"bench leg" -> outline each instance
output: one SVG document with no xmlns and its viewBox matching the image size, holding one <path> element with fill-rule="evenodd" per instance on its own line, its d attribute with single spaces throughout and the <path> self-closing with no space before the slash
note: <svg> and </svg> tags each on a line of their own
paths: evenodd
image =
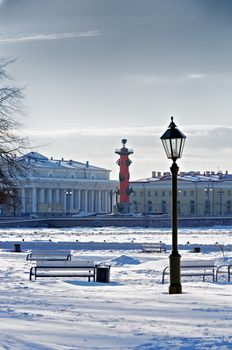
<svg viewBox="0 0 232 350">
<path fill-rule="evenodd" d="M 29 278 L 30 282 L 32 279 L 32 275 L 33 267 L 30 268 Z"/>
</svg>

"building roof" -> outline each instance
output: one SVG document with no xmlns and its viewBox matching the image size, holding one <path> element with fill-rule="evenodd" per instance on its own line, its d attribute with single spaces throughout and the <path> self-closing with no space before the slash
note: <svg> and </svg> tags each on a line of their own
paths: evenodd
<svg viewBox="0 0 232 350">
<path fill-rule="evenodd" d="M 178 176 L 178 180 L 180 181 L 195 182 L 212 182 L 231 181 L 232 179 L 232 174 L 228 174 L 228 173 L 224 174 L 220 172 L 216 174 L 215 173 L 205 174 L 200 174 L 199 172 L 189 171 L 191 172 L 181 173 Z M 151 177 L 130 181 L 132 183 L 144 183 L 162 181 L 171 180 L 171 174 L 167 173 L 167 175 L 165 172 L 165 174 L 158 177 Z"/>
<path fill-rule="evenodd" d="M 111 170 L 91 165 L 90 165 L 88 161 L 85 163 L 80 162 L 72 160 L 64 160 L 64 158 L 60 159 L 47 158 L 47 157 L 37 152 L 30 152 L 18 158 L 20 161 L 33 167 L 34 168 L 39 168 L 60 169 L 74 170 L 83 169 L 87 169 L 95 171 L 101 171 L 110 172 Z"/>
</svg>

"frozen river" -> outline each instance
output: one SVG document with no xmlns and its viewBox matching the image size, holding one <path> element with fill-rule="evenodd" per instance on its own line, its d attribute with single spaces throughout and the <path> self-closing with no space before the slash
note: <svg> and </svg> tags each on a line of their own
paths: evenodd
<svg viewBox="0 0 232 350">
<path fill-rule="evenodd" d="M 162 270 L 168 264 L 171 245 L 171 232 L 166 230 L 104 227 L 105 228 L 39 229 L 0 229 L 0 349 L 9 350 L 84 350 L 117 350 L 189 349 L 232 349 L 232 311 L 231 302 L 232 286 L 223 275 L 218 284 L 209 279 L 203 283 L 199 277 L 182 280 L 183 295 L 168 295 L 168 283 L 161 285 Z M 72 259 L 80 258 L 111 262 L 111 282 L 107 284 L 88 282 L 84 279 L 72 278 L 42 278 L 34 282 L 29 281 L 29 269 L 32 263 L 26 261 L 26 254 L 31 249 L 62 249 L 67 247 L 72 250 L 73 255 Z M 218 228 L 208 229 L 179 229 L 179 249 L 183 259 L 215 259 L 232 258 L 232 228 Z M 163 241 L 167 248 L 168 253 L 142 253 L 142 243 Z M 23 252 L 17 253 L 12 250 L 15 243 L 20 243 Z M 196 246 L 201 247 L 201 252 L 196 254 L 190 251 Z"/>
</svg>

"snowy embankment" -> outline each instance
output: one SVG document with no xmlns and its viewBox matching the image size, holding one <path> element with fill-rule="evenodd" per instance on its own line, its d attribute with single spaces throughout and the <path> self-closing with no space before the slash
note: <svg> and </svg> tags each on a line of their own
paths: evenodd
<svg viewBox="0 0 232 350">
<path fill-rule="evenodd" d="M 205 283 L 197 277 L 182 280 L 183 295 L 168 295 L 168 283 L 161 285 L 162 270 L 168 263 L 169 253 L 141 253 L 141 247 L 143 242 L 165 242 L 167 249 L 171 248 L 171 232 L 143 229 L 113 228 L 64 230 L 1 230 L 0 251 L 1 276 L 0 293 L 0 349 L 27 350 L 47 350 L 102 349 L 106 350 L 121 349 L 147 350 L 156 349 L 232 349 L 232 312 L 231 299 L 232 285 L 226 281 L 226 276 L 220 276 L 220 282 L 214 284 L 209 277 Z M 80 258 L 111 262 L 111 282 L 107 284 L 89 282 L 85 279 L 71 278 L 41 278 L 34 282 L 28 280 L 31 263 L 25 261 L 27 250 L 34 249 L 69 249 L 73 251 L 73 260 Z M 211 259 L 223 258 L 223 252 L 226 258 L 232 257 L 232 234 L 230 229 L 201 230 L 180 230 L 179 239 L 182 259 Z M 14 253 L 13 248 L 15 243 L 21 243 L 22 253 Z M 192 247 L 201 247 L 201 253 L 191 253 Z"/>
</svg>

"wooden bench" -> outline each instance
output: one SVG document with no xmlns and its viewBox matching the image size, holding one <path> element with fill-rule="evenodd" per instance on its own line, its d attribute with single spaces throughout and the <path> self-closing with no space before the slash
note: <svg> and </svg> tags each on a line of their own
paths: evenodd
<svg viewBox="0 0 232 350">
<path fill-rule="evenodd" d="M 190 260 L 188 261 L 181 261 L 181 277 L 190 277 L 199 276 L 203 278 L 203 281 L 205 281 L 205 277 L 209 276 L 212 277 L 213 282 L 215 278 L 215 268 L 216 270 L 215 261 L 213 260 Z M 169 267 L 170 266 L 166 266 L 163 271 L 162 276 L 162 284 L 164 284 L 165 278 L 165 276 L 170 274 Z"/>
<path fill-rule="evenodd" d="M 47 261 L 60 261 L 71 260 L 71 252 L 67 250 L 33 250 L 26 256 L 26 260 L 31 261 L 40 261 L 38 260 Z"/>
<path fill-rule="evenodd" d="M 163 246 L 162 242 L 158 242 L 160 243 L 144 243 L 142 246 L 142 252 L 150 253 L 155 252 L 166 252 L 166 248 Z"/>
<path fill-rule="evenodd" d="M 227 279 L 229 283 L 231 281 L 232 267 L 232 261 L 228 261 L 228 262 L 217 267 L 216 272 L 216 276 L 215 278 L 217 282 L 218 280 L 218 275 L 221 274 L 227 274 Z"/>
<path fill-rule="evenodd" d="M 36 266 L 30 267 L 29 280 L 32 280 L 32 276 L 34 276 L 35 281 L 37 277 L 87 277 L 89 282 L 91 278 L 95 281 L 97 265 L 92 261 L 79 260 L 73 261 L 65 260 L 67 261 L 37 261 Z"/>
</svg>

